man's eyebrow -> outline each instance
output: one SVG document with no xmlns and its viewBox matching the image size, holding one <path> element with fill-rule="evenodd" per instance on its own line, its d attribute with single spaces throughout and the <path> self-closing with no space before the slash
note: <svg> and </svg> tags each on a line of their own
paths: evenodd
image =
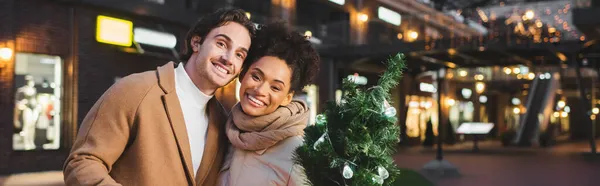
<svg viewBox="0 0 600 186">
<path fill-rule="evenodd" d="M 232 41 L 232 39 L 228 36 L 224 34 L 218 34 L 214 37 L 216 38 L 217 37 L 221 37 L 226 38 L 224 39 L 231 43 Z M 243 47 L 242 47 L 239 49 L 246 53 L 248 53 L 248 49 Z"/>
<path fill-rule="evenodd" d="M 217 34 L 215 37 L 215 38 L 220 36 L 221 37 L 225 38 L 228 42 L 232 42 L 231 38 L 228 36 L 224 34 Z"/>
</svg>

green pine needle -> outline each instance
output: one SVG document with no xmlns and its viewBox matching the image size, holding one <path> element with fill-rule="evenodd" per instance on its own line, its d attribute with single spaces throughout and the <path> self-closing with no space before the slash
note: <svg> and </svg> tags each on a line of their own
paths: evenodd
<svg viewBox="0 0 600 186">
<path fill-rule="evenodd" d="M 328 124 L 310 126 L 305 129 L 304 144 L 296 149 L 294 161 L 303 166 L 307 177 L 306 184 L 314 186 L 345 185 L 360 186 L 379 185 L 373 181 L 373 177 L 378 175 L 377 169 L 380 165 L 388 171 L 389 177 L 385 179 L 383 185 L 392 185 L 400 175 L 400 171 L 394 163 L 392 157 L 400 135 L 400 129 L 396 122 L 395 116 L 389 117 L 385 115 L 384 101 L 389 101 L 389 91 L 397 85 L 402 75 L 402 70 L 406 69 L 405 56 L 400 53 L 387 60 L 387 69 L 379 79 L 378 85 L 364 90 L 348 79 L 344 79 L 342 87 L 344 93 L 340 104 L 330 100 L 326 105 L 324 114 Z M 349 165 L 353 171 L 353 178 L 345 179 L 342 174 L 344 165 Z M 324 133 L 328 133 L 325 141 L 315 146 L 315 143 Z"/>
</svg>

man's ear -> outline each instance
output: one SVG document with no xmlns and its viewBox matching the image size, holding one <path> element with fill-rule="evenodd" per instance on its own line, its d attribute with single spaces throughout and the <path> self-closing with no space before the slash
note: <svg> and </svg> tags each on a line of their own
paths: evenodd
<svg viewBox="0 0 600 186">
<path fill-rule="evenodd" d="M 199 51 L 199 50 L 201 43 L 201 37 L 199 36 L 193 36 L 190 41 L 190 46 L 191 44 L 190 48 L 191 47 L 194 53 Z"/>
<path fill-rule="evenodd" d="M 287 94 L 283 101 L 280 105 L 281 106 L 287 106 L 292 101 L 294 96 L 294 92 L 293 91 L 289 91 L 291 92 Z"/>
</svg>

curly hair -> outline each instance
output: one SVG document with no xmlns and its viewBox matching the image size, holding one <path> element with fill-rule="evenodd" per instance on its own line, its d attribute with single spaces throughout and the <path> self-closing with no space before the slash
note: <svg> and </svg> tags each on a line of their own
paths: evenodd
<svg viewBox="0 0 600 186">
<path fill-rule="evenodd" d="M 280 59 L 284 60 L 292 72 L 291 77 L 291 86 L 290 91 L 297 92 L 301 91 L 307 85 L 312 82 L 319 69 L 320 57 L 315 49 L 306 37 L 297 32 L 293 31 L 283 22 L 275 22 L 264 25 L 260 25 L 256 31 L 256 35 L 252 42 L 246 61 L 243 65 L 240 75 L 242 79 L 250 66 L 264 56 L 278 57 Z"/>
<path fill-rule="evenodd" d="M 195 24 L 188 32 L 185 39 L 185 45 L 182 46 L 182 50 L 180 55 L 181 59 L 185 62 L 190 58 L 193 53 L 192 49 L 189 42 L 193 36 L 200 36 L 201 38 L 200 43 L 203 43 L 205 38 L 208 33 L 214 29 L 225 25 L 230 22 L 234 22 L 240 24 L 246 28 L 249 32 L 252 39 L 255 33 L 255 28 L 254 23 L 251 22 L 245 14 L 244 10 L 236 8 L 221 8 L 207 15 L 201 17 Z"/>
</svg>

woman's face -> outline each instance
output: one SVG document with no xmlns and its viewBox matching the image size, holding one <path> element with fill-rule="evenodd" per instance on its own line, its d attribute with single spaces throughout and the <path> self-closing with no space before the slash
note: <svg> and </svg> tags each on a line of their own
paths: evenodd
<svg viewBox="0 0 600 186">
<path fill-rule="evenodd" d="M 259 116 L 269 114 L 275 111 L 280 106 L 284 106 L 290 103 L 293 97 L 293 92 L 290 91 L 292 70 L 288 66 L 285 61 L 277 57 L 268 56 L 264 56 L 251 65 L 241 80 L 241 83 L 239 95 L 241 108 L 247 114 L 253 116 Z"/>
</svg>

